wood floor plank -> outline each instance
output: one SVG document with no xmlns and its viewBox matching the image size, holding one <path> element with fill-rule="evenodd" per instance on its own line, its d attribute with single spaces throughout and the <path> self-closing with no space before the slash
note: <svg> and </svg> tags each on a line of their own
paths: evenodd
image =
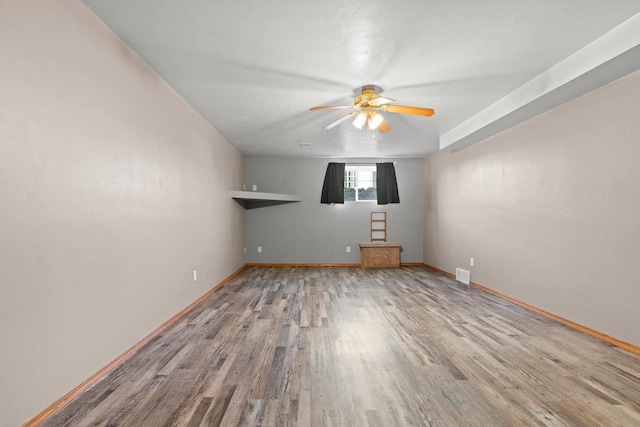
<svg viewBox="0 0 640 427">
<path fill-rule="evenodd" d="M 201 425 L 210 426 L 219 426 L 225 414 L 237 387 L 236 385 L 223 385 L 220 390 L 209 410 L 202 421 Z"/>
<path fill-rule="evenodd" d="M 416 267 L 381 269 L 298 267 L 250 267 L 195 308 L 91 388 L 45 422 L 44 426 L 271 426 L 617 426 L 640 426 L 640 357 L 583 334 L 479 290 L 463 287 L 445 276 Z"/>
<path fill-rule="evenodd" d="M 210 397 L 203 397 L 200 401 L 195 411 L 191 416 L 186 427 L 199 427 L 205 416 L 208 412 L 214 399 Z"/>
</svg>

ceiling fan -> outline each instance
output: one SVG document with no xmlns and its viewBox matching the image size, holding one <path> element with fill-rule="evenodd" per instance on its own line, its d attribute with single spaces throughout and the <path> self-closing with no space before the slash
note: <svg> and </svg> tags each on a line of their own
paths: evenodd
<svg viewBox="0 0 640 427">
<path fill-rule="evenodd" d="M 345 115 L 324 127 L 324 129 L 330 129 L 351 118 L 355 117 L 352 123 L 357 129 L 362 129 L 366 122 L 368 125 L 369 129 L 376 129 L 381 133 L 385 133 L 390 130 L 390 126 L 379 112 L 382 111 L 393 113 L 417 115 L 424 116 L 430 116 L 434 115 L 435 111 L 429 108 L 395 105 L 389 105 L 396 100 L 383 97 L 376 93 L 376 88 L 373 86 L 364 86 L 361 90 L 361 94 L 354 99 L 353 105 L 326 106 L 321 106 L 310 108 L 311 111 L 329 110 L 336 109 L 352 109 L 356 110 Z"/>
</svg>

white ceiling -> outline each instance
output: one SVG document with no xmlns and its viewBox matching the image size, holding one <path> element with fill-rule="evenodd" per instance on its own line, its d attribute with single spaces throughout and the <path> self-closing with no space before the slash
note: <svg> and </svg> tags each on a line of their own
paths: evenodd
<svg viewBox="0 0 640 427">
<path fill-rule="evenodd" d="M 530 1 L 498 0 L 468 1 L 400 0 L 326 0 L 318 1 L 272 0 L 84 0 L 85 4 L 236 147 L 248 157 L 273 156 L 363 158 L 422 156 L 438 149 L 441 135 L 452 135 L 488 107 L 640 12 L 639 0 L 548 0 Z M 384 135 L 356 129 L 347 122 L 329 131 L 321 128 L 346 112 L 342 111 L 310 112 L 308 108 L 319 105 L 351 104 L 358 88 L 369 83 L 380 87 L 399 104 L 434 108 L 437 114 L 430 118 L 385 113 L 392 131 Z M 300 143 L 309 143 L 311 147 L 301 148 Z"/>
</svg>

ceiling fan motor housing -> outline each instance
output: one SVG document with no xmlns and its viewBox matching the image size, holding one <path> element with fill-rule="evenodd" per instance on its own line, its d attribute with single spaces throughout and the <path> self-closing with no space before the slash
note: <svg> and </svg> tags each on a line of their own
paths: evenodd
<svg viewBox="0 0 640 427">
<path fill-rule="evenodd" d="M 361 95 L 355 98 L 354 102 L 354 106 L 358 106 L 362 108 L 370 106 L 371 101 L 375 99 L 381 97 L 375 93 L 374 89 L 370 87 L 366 87 L 362 89 Z"/>
</svg>

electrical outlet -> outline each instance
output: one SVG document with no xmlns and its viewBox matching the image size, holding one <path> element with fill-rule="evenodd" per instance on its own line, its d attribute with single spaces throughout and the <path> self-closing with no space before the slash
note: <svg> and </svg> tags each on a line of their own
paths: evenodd
<svg viewBox="0 0 640 427">
<path fill-rule="evenodd" d="M 470 266 L 472 266 L 473 268 L 474 264 L 474 259 L 472 256 L 470 259 Z"/>
<path fill-rule="evenodd" d="M 193 270 L 193 282 L 196 282 L 197 280 L 197 270 Z"/>
<path fill-rule="evenodd" d="M 244 254 L 246 254 L 246 247 L 244 247 Z"/>
<path fill-rule="evenodd" d="M 262 253 L 262 246 L 258 246 L 257 248 L 257 252 L 260 253 Z"/>
<path fill-rule="evenodd" d="M 351 252 L 351 248 L 350 246 L 346 246 L 346 253 L 350 253 Z"/>
<path fill-rule="evenodd" d="M 253 191 L 257 191 L 257 185 L 254 184 L 253 187 Z"/>
</svg>

